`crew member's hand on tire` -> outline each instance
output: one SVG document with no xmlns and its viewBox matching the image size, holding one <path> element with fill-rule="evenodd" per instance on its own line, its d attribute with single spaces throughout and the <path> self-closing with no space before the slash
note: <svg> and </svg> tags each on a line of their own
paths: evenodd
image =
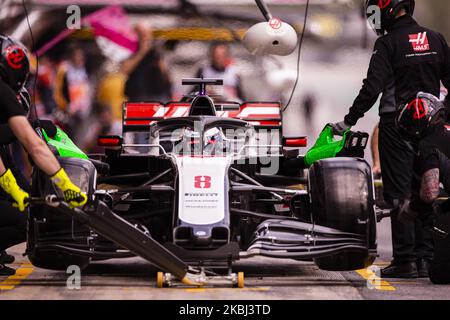
<svg viewBox="0 0 450 320">
<path fill-rule="evenodd" d="M 337 123 L 331 124 L 330 125 L 332 128 L 335 135 L 343 136 L 345 132 L 351 128 L 352 127 L 344 122 L 346 121 L 342 121 Z"/>
<path fill-rule="evenodd" d="M 56 174 L 51 177 L 51 179 L 58 187 L 63 193 L 65 202 L 67 202 L 71 208 L 79 207 L 84 205 L 87 201 L 87 197 L 85 193 L 81 192 L 80 188 L 73 184 L 67 174 L 62 167 Z"/>
<path fill-rule="evenodd" d="M 28 205 L 29 194 L 23 190 L 19 187 L 15 178 L 10 169 L 8 169 L 0 178 L 0 185 L 6 193 L 10 195 L 14 201 L 13 207 L 18 208 L 21 212 L 25 211 L 25 210 Z"/>
</svg>

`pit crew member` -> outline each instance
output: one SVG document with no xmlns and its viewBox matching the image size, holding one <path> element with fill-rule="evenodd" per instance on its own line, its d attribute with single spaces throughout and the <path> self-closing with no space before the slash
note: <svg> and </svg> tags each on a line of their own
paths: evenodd
<svg viewBox="0 0 450 320">
<path fill-rule="evenodd" d="M 29 74 L 29 61 L 26 48 L 21 44 L 4 35 L 0 35 L 0 98 L 0 123 L 7 124 L 16 137 L 24 147 L 31 157 L 35 164 L 50 176 L 52 181 L 61 189 L 65 200 L 71 207 L 81 206 L 85 204 L 87 200 L 87 196 L 76 186 L 71 181 L 65 171 L 60 165 L 55 157 L 42 139 L 36 133 L 26 118 L 24 109 L 19 102 L 17 98 L 17 93 L 21 90 L 25 83 Z M 6 167 L 2 161 L 0 161 L 0 185 L 7 194 L 14 200 L 14 204 L 20 211 L 24 211 L 28 204 L 29 194 L 22 189 L 18 184 L 11 170 Z"/>
<path fill-rule="evenodd" d="M 380 36 L 376 41 L 367 76 L 360 92 L 349 111 L 342 122 L 334 124 L 334 130 L 336 134 L 341 134 L 346 130 L 355 125 L 360 118 L 375 104 L 379 95 L 394 78 L 396 106 L 403 105 L 408 102 L 420 91 L 426 92 L 434 95 L 439 95 L 441 79 L 445 87 L 450 88 L 450 50 L 447 43 L 442 35 L 419 25 L 412 17 L 415 5 L 415 0 L 393 0 L 389 2 L 381 2 L 377 0 L 366 0 L 367 7 L 374 6 L 379 6 L 381 15 L 381 24 L 376 30 Z M 409 181 L 400 177 L 394 179 L 390 176 L 396 176 L 411 169 L 411 156 L 404 157 L 408 152 L 401 138 L 394 128 L 395 118 L 395 112 L 381 119 L 379 144 L 383 179 L 387 182 L 385 186 L 385 199 L 393 204 L 405 202 L 404 192 L 398 195 L 395 194 L 397 190 L 410 190 Z M 419 257 L 415 250 L 415 226 L 413 222 L 408 225 L 398 223 L 395 217 L 391 221 L 393 240 L 393 259 L 392 264 L 381 271 L 381 277 L 395 277 L 414 278 L 419 275 L 426 276 L 427 265 L 424 261 L 429 257 L 428 245 L 424 245 L 423 251 Z M 390 185 L 395 181 L 401 182 L 401 185 Z"/>
<path fill-rule="evenodd" d="M 444 121 L 446 117 L 445 108 L 439 99 L 429 94 L 419 93 L 416 99 L 404 106 L 398 117 L 398 126 L 403 136 L 410 141 L 419 156 L 419 165 L 417 169 L 421 174 L 420 192 L 415 193 L 412 199 L 403 205 L 398 216 L 400 221 L 409 221 L 418 218 L 426 220 L 430 217 L 424 213 L 436 213 L 433 217 L 435 234 L 434 255 L 430 270 L 430 279 L 435 283 L 450 284 L 450 201 L 438 203 L 438 198 L 440 194 L 440 184 L 442 184 L 446 193 L 450 195 L 450 137 L 450 125 Z"/>
</svg>

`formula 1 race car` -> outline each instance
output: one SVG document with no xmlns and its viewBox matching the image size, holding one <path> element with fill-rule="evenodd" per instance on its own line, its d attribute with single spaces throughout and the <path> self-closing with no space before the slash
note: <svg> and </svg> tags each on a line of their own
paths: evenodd
<svg viewBox="0 0 450 320">
<path fill-rule="evenodd" d="M 206 94 L 206 85 L 220 85 L 223 81 L 216 79 L 185 79 L 182 84 L 199 87 L 199 93 L 185 97 L 182 101 L 163 104 L 156 102 L 125 102 L 123 109 L 123 136 L 101 136 L 97 142 L 106 149 L 104 153 L 89 156 L 80 151 L 59 128 L 52 138 L 43 130 L 43 136 L 71 178 L 88 194 L 90 201 L 83 209 L 72 209 L 56 199 L 61 196 L 46 175 L 35 167 L 33 175 L 33 203 L 29 217 L 27 254 L 34 266 L 64 271 L 70 265 L 85 267 L 94 260 L 141 256 L 164 271 L 182 278 L 191 267 L 230 271 L 234 261 L 257 256 L 312 260 L 323 270 L 353 270 L 369 266 L 376 257 L 376 219 L 371 168 L 362 158 L 367 139 L 366 134 L 347 132 L 343 140 L 334 142 L 330 128 L 326 127 L 317 144 L 305 157 L 299 154 L 299 148 L 306 146 L 306 137 L 283 137 L 280 105 L 276 102 L 246 102 L 242 104 L 214 100 Z"/>
</svg>

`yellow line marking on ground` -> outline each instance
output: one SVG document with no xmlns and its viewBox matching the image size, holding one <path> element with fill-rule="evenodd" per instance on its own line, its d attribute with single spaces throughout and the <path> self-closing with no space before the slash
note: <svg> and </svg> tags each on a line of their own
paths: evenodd
<svg viewBox="0 0 450 320">
<path fill-rule="evenodd" d="M 372 265 L 381 266 L 387 266 L 391 263 L 385 262 L 377 262 Z"/>
<path fill-rule="evenodd" d="M 368 285 L 371 285 L 373 289 L 384 291 L 395 291 L 396 289 L 387 281 L 383 280 L 379 277 L 370 269 L 361 269 L 355 271 L 362 277 L 367 280 Z"/>
<path fill-rule="evenodd" d="M 271 287 L 256 287 L 252 288 L 189 288 L 183 289 L 187 292 L 196 293 L 208 292 L 212 292 L 233 290 L 245 291 L 262 292 L 269 291 Z"/>
<path fill-rule="evenodd" d="M 416 285 L 420 284 L 420 282 L 416 282 L 406 281 L 405 282 L 399 281 L 390 281 L 390 284 L 406 285 Z"/>
<path fill-rule="evenodd" d="M 1 282 L 0 283 L 0 291 L 11 290 L 15 288 L 16 286 L 20 285 L 21 281 L 26 279 L 34 270 L 34 267 L 29 263 L 23 263 L 20 268 L 16 270 L 16 274 L 8 277 L 7 279 Z"/>
</svg>

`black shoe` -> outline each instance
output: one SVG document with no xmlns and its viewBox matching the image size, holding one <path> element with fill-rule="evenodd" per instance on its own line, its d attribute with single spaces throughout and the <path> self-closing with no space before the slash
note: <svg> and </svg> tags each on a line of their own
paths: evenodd
<svg viewBox="0 0 450 320">
<path fill-rule="evenodd" d="M 421 278 L 428 278 L 429 276 L 429 272 L 431 263 L 428 260 L 424 259 L 418 259 L 416 263 L 418 272 L 418 277 Z"/>
<path fill-rule="evenodd" d="M 15 274 L 16 272 L 16 270 L 8 267 L 3 264 L 0 264 L 0 276 L 11 276 Z"/>
<path fill-rule="evenodd" d="M 417 266 L 415 262 L 397 263 L 392 262 L 388 267 L 387 267 L 381 270 L 381 278 L 418 278 L 418 273 Z"/>
<path fill-rule="evenodd" d="M 14 263 L 15 259 L 15 257 L 11 255 L 7 254 L 7 252 L 6 251 L 2 251 L 1 253 L 0 251 L 0 264 L 10 264 Z"/>
</svg>

